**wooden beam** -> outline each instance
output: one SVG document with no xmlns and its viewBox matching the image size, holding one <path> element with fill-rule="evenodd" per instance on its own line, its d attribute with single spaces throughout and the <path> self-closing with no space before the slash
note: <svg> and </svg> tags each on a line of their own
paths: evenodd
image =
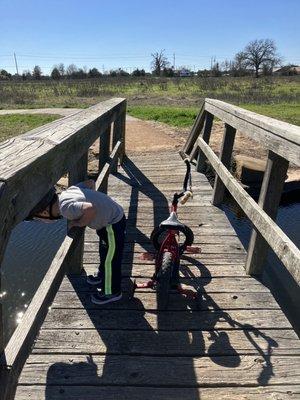
<svg viewBox="0 0 300 400">
<path fill-rule="evenodd" d="M 96 186 L 96 190 L 101 191 L 103 186 L 109 175 L 109 174 L 116 164 L 117 164 L 118 158 L 122 148 L 122 142 L 118 141 L 113 150 L 110 156 L 110 157 L 109 161 L 105 164 L 102 170 L 97 179 L 95 186 Z"/>
<path fill-rule="evenodd" d="M 205 110 L 211 113 L 236 129 L 259 143 L 263 147 L 300 166 L 300 127 L 255 113 L 221 101 L 207 98 L 205 101 Z"/>
<path fill-rule="evenodd" d="M 297 247 L 277 225 L 260 207 L 240 185 L 228 170 L 224 166 L 212 150 L 205 142 L 202 138 L 198 138 L 198 143 L 204 153 L 210 162 L 212 166 L 231 194 L 259 232 L 268 243 L 278 257 L 286 267 L 298 285 L 300 284 L 300 251 Z"/>
<path fill-rule="evenodd" d="M 204 122 L 205 118 L 204 105 L 204 100 L 197 116 L 188 138 L 183 148 L 184 153 L 188 154 L 189 156 L 199 135 L 203 127 Z"/>
<path fill-rule="evenodd" d="M 51 303 L 63 278 L 65 271 L 65 267 L 64 260 L 71 246 L 73 240 L 67 236 L 57 253 L 40 285 L 28 307 L 23 317 L 21 322 L 15 330 L 4 350 L 1 355 L 0 360 L 0 373 L 1 389 L 0 399 L 10 400 L 14 398 L 14 390 L 17 383 L 18 376 L 29 353 L 33 342 L 40 327 L 48 311 L 48 307 Z"/>
<path fill-rule="evenodd" d="M 205 114 L 205 122 L 203 131 L 201 136 L 206 143 L 209 143 L 214 117 L 211 113 L 207 112 Z M 199 172 L 203 172 L 204 170 L 206 158 L 204 154 L 200 149 L 198 152 L 196 170 Z"/>
<path fill-rule="evenodd" d="M 100 135 L 124 110 L 125 104 L 125 99 L 113 99 L 75 114 L 34 130 L 13 140 L 6 142 L 6 146 L 0 146 L 1 157 L 0 162 L 0 181 L 5 180 L 8 184 L 8 189 L 5 195 L 8 204 L 14 198 L 13 224 L 14 226 L 23 220 L 38 201 L 69 169 L 72 164 L 84 154 Z M 6 218 L 0 209 L 0 222 Z"/>
<path fill-rule="evenodd" d="M 269 151 L 267 164 L 261 189 L 258 204 L 273 220 L 276 220 L 277 212 L 287 173 L 289 162 L 285 159 L 277 155 L 271 151 Z M 251 238 L 249 243 L 248 252 L 245 269 L 248 274 L 259 275 L 262 273 L 267 254 L 269 247 L 267 243 L 256 229 L 252 230 Z"/>
<path fill-rule="evenodd" d="M 100 137 L 99 161 L 99 172 L 100 174 L 105 165 L 109 160 L 110 141 L 111 137 L 111 126 L 110 124 L 106 131 L 101 134 Z M 108 177 L 102 182 L 101 191 L 107 194 Z"/>
<path fill-rule="evenodd" d="M 84 238 L 84 229 L 80 228 L 75 228 L 78 232 L 76 239 L 73 243 L 70 251 L 66 260 L 67 268 L 68 273 L 76 274 L 80 274 L 82 272 L 83 264 Z M 87 178 L 88 153 L 86 152 L 71 169 L 69 173 L 69 187 L 83 181 Z"/>
<path fill-rule="evenodd" d="M 13 213 L 12 211 L 13 203 L 9 202 L 7 198 L 5 198 L 5 193 L 7 189 L 7 184 L 4 182 L 0 182 L 0 213 L 2 212 L 5 218 L 1 221 L 0 228 L 0 239 L 1 237 L 0 244 L 0 294 L 2 297 L 2 281 L 1 266 L 4 256 L 7 244 L 12 230 L 13 224 Z M 3 306 L 2 301 L 0 296 L 0 354 L 4 348 L 5 327 L 3 323 Z"/>
<path fill-rule="evenodd" d="M 236 129 L 225 123 L 222 145 L 221 146 L 219 158 L 225 167 L 229 169 L 231 164 L 231 160 L 232 152 L 234 144 Z M 225 186 L 220 178 L 216 174 L 212 199 L 212 205 L 218 205 L 222 203 L 224 196 L 225 190 Z"/>
</svg>

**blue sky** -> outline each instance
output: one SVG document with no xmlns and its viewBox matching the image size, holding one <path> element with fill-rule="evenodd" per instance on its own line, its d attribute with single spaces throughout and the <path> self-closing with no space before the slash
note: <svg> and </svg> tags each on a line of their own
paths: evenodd
<svg viewBox="0 0 300 400">
<path fill-rule="evenodd" d="M 100 71 L 121 67 L 129 71 L 137 67 L 150 70 L 151 54 L 164 48 L 169 59 L 173 64 L 173 54 L 175 53 L 176 66 L 186 66 L 197 69 L 209 67 L 213 56 L 218 61 L 232 58 L 235 53 L 243 49 L 248 42 L 257 38 L 270 38 L 275 40 L 279 52 L 284 58 L 285 62 L 300 64 L 300 0 L 238 0 L 192 0 L 186 1 L 172 0 L 153 0 L 146 2 L 139 0 L 108 1 L 96 0 L 0 0 L 0 67 L 15 73 L 13 53 L 16 53 L 20 72 L 37 64 L 41 66 L 43 72 L 47 74 L 54 64 L 62 62 L 66 65 L 74 63 L 78 66 L 97 67 Z"/>
</svg>

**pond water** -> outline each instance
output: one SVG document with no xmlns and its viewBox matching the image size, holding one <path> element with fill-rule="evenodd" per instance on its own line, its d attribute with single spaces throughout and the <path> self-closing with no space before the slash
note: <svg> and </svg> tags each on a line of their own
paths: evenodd
<svg viewBox="0 0 300 400">
<path fill-rule="evenodd" d="M 66 235 L 67 229 L 67 220 L 60 220 L 50 224 L 37 221 L 23 222 L 17 225 L 13 231 L 6 249 L 4 258 L 1 269 L 2 281 L 2 296 L 4 325 L 6 328 L 4 334 L 4 339 L 6 343 L 20 321 L 28 305 L 36 291 Z"/>
<path fill-rule="evenodd" d="M 264 273 L 262 277 L 262 282 L 268 286 L 300 337 L 300 289 L 284 266 L 272 250 L 269 250 L 267 261 L 265 265 Z M 300 248 L 300 194 L 295 192 L 289 199 L 281 203 L 278 212 L 276 222 L 286 235 Z M 230 221 L 243 245 L 247 250 L 251 234 L 252 225 L 233 199 L 228 197 L 225 202 L 221 207 L 224 211 Z"/>
</svg>

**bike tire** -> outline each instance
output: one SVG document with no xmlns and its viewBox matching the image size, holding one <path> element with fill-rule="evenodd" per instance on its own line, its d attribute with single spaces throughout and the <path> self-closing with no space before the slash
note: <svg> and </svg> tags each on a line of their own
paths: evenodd
<svg viewBox="0 0 300 400">
<path fill-rule="evenodd" d="M 192 246 L 194 239 L 194 235 L 192 231 L 188 226 L 184 225 L 183 229 L 180 229 L 180 233 L 181 231 L 185 236 L 185 241 L 180 247 L 180 253 L 182 254 L 186 248 L 188 246 Z M 167 231 L 164 227 L 160 226 L 161 227 L 156 227 L 152 232 L 150 238 L 156 250 L 159 250 L 161 245 L 161 241 L 159 239 L 163 232 Z"/>
<path fill-rule="evenodd" d="M 157 275 L 158 286 L 157 287 L 157 301 L 158 309 L 163 310 L 167 309 L 168 305 L 169 297 L 170 286 L 171 282 L 173 267 L 173 263 L 172 254 L 169 252 L 164 252 L 162 258 L 161 266 Z"/>
</svg>

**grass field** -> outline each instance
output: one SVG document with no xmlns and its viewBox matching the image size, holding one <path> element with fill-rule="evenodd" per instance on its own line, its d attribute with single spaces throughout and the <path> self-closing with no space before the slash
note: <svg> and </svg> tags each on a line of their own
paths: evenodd
<svg viewBox="0 0 300 400">
<path fill-rule="evenodd" d="M 41 114 L 27 115 L 13 114 L 11 115 L 6 115 L 0 116 L 0 142 L 15 136 L 19 135 L 37 127 L 53 121 L 61 117 L 57 115 L 49 115 Z"/>
<path fill-rule="evenodd" d="M 135 117 L 146 120 L 152 120 L 165 123 L 177 127 L 187 127 L 191 126 L 200 108 L 194 107 L 185 108 L 157 106 L 128 106 L 128 113 Z M 298 103 L 287 103 L 265 104 L 239 104 L 239 106 L 248 110 L 274 118 L 296 125 L 300 125 L 300 102 Z"/>
<path fill-rule="evenodd" d="M 127 98 L 129 106 L 146 105 L 156 105 L 186 107 L 199 106 L 202 97 L 210 97 L 234 103 L 267 104 L 300 102 L 300 76 L 293 77 L 271 77 L 258 79 L 247 77 L 236 78 L 232 77 L 211 78 L 160 78 L 148 77 L 144 78 L 126 77 L 105 77 L 93 80 L 31 81 L 0 82 L 0 108 L 4 109 L 13 108 L 73 107 L 85 107 L 114 96 Z"/>
</svg>

